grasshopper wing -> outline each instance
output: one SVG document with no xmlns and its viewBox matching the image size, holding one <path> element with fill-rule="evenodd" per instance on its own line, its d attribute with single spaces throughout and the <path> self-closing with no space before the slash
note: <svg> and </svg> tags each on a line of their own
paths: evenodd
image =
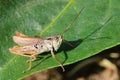
<svg viewBox="0 0 120 80">
<path fill-rule="evenodd" d="M 43 40 L 41 38 L 37 38 L 29 37 L 28 36 L 21 33 L 17 31 L 16 32 L 16 36 L 13 36 L 13 41 L 19 45 L 23 46 L 28 45 L 36 44 L 37 43 L 41 40 Z"/>
<path fill-rule="evenodd" d="M 28 36 L 18 31 L 16 31 L 16 36 L 23 37 L 28 37 Z"/>
</svg>

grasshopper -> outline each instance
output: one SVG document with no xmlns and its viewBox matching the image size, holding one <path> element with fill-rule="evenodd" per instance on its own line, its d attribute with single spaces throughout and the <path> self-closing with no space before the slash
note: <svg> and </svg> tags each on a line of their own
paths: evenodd
<svg viewBox="0 0 120 80">
<path fill-rule="evenodd" d="M 19 45 L 17 46 L 15 46 L 9 49 L 10 52 L 14 54 L 19 54 L 17 55 L 25 56 L 30 58 L 29 63 L 29 67 L 23 72 L 29 71 L 32 67 L 32 61 L 36 60 L 36 59 L 38 55 L 43 53 L 46 52 L 51 52 L 52 57 L 58 62 L 56 63 L 59 63 L 63 71 L 65 71 L 64 67 L 63 66 L 63 65 L 56 56 L 55 57 L 54 51 L 57 51 L 61 45 L 63 38 L 62 40 L 63 34 L 67 31 L 68 31 L 71 26 L 75 21 L 78 17 L 84 8 L 82 8 L 78 14 L 79 15 L 76 15 L 72 22 L 69 24 L 63 32 L 62 34 L 53 36 L 51 37 L 46 38 L 42 38 L 28 37 L 27 35 L 20 33 L 22 32 L 16 31 L 16 35 L 14 36 L 13 37 L 13 41 Z"/>
</svg>

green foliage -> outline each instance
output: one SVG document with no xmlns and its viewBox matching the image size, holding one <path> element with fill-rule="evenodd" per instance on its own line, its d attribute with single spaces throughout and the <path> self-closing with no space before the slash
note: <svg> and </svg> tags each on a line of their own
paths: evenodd
<svg viewBox="0 0 120 80">
<path fill-rule="evenodd" d="M 45 37 L 54 36 L 55 34 L 59 34 L 63 32 L 68 24 L 70 23 L 80 10 L 81 8 L 85 7 L 84 11 L 82 12 L 77 21 L 73 24 L 68 32 L 66 32 L 63 38 L 73 45 L 73 47 L 72 47 L 65 42 L 63 42 L 63 43 L 56 55 L 60 60 L 62 62 L 66 65 L 74 63 L 96 54 L 104 50 L 120 44 L 120 14 L 119 16 L 120 12 L 119 0 L 89 0 L 91 1 L 85 0 L 33 0 L 1 0 L 0 3 L 0 56 L 0 80 L 12 80 L 21 79 L 24 77 L 35 73 L 41 71 L 51 68 L 59 66 L 49 53 L 39 55 L 43 57 L 44 58 L 39 58 L 38 60 L 33 62 L 33 68 L 29 72 L 23 73 L 21 72 L 24 70 L 28 67 L 28 63 L 25 62 L 30 58 L 28 58 L 10 53 L 8 49 L 13 46 L 16 45 L 12 40 L 12 36 L 15 35 L 15 31 L 17 30 L 22 32 L 30 36 L 34 36 Z"/>
</svg>

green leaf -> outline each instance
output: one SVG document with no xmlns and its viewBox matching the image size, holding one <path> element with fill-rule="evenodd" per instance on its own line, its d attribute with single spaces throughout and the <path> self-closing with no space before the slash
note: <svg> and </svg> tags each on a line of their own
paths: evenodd
<svg viewBox="0 0 120 80">
<path fill-rule="evenodd" d="M 81 8 L 85 7 L 85 8 L 81 14 L 78 18 L 78 19 L 71 27 L 68 32 L 65 33 L 63 39 L 67 40 L 69 43 L 73 45 L 73 47 L 72 47 L 65 42 L 63 42 L 60 48 L 56 54 L 57 58 L 66 65 L 71 64 L 89 57 L 98 53 L 102 51 L 103 50 L 113 47 L 120 44 L 120 12 L 119 0 L 94 0 L 90 1 L 86 0 L 37 0 L 10 0 L 12 1 L 1 0 L 0 5 L 1 14 L 0 17 L 0 46 L 1 44 L 0 51 L 0 80 L 12 80 L 21 79 L 27 76 L 35 73 L 41 71 L 51 68 L 57 67 L 60 65 L 51 57 L 50 52 L 45 54 L 39 54 L 44 58 L 38 58 L 38 60 L 33 62 L 33 69 L 25 73 L 21 72 L 27 68 L 28 68 L 28 63 L 25 62 L 30 58 L 28 58 L 10 53 L 8 49 L 16 45 L 12 40 L 12 36 L 15 35 L 15 31 L 17 30 L 22 32 L 30 36 L 48 37 L 53 36 L 57 34 L 61 34 L 66 28 L 74 18 L 80 10 Z"/>
</svg>

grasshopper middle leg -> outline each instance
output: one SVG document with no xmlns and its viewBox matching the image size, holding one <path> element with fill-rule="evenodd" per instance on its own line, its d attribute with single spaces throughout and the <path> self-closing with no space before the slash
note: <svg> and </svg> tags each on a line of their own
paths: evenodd
<svg viewBox="0 0 120 80">
<path fill-rule="evenodd" d="M 32 66 L 32 61 L 36 60 L 36 55 L 32 55 L 31 57 L 30 55 L 30 60 L 26 61 L 29 62 L 29 67 L 25 70 L 22 72 L 24 73 L 30 70 L 31 70 Z"/>
</svg>

